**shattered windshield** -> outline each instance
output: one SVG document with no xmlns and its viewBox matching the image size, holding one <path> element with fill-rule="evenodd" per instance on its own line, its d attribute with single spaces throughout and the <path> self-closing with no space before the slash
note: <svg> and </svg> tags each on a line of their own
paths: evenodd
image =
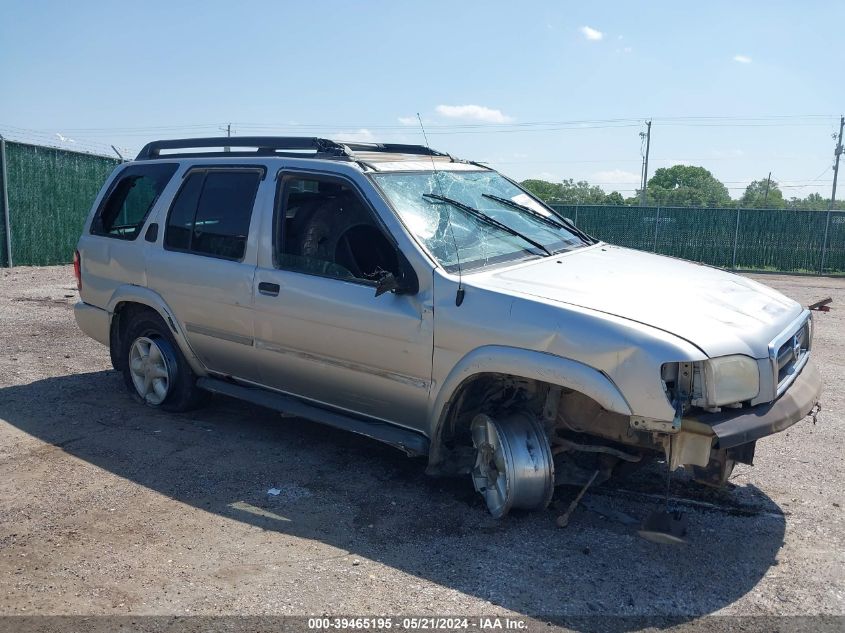
<svg viewBox="0 0 845 633">
<path fill-rule="evenodd" d="M 372 175 L 410 231 L 447 270 L 469 269 L 527 258 L 545 256 L 585 245 L 584 240 L 561 224 L 547 219 L 556 219 L 549 211 L 518 187 L 496 172 L 480 171 L 457 171 L 381 173 Z"/>
</svg>

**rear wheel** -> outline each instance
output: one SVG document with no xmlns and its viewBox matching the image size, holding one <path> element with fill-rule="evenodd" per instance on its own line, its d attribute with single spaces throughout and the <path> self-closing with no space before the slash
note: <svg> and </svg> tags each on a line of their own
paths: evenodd
<svg viewBox="0 0 845 633">
<path fill-rule="evenodd" d="M 122 341 L 122 371 L 127 388 L 141 401 L 148 406 L 173 411 L 184 411 L 197 407 L 201 402 L 205 393 L 196 386 L 196 378 L 163 321 L 156 313 L 145 310 L 133 315 Z"/>
<path fill-rule="evenodd" d="M 497 518 L 503 517 L 512 509 L 536 510 L 545 508 L 550 502 L 554 488 L 554 469 L 551 450 L 544 429 L 538 420 L 528 412 L 518 412 L 498 419 L 485 414 L 476 415 L 472 423 L 471 430 L 473 443 L 476 449 L 476 461 L 472 473 L 473 482 L 476 489 L 483 497 L 490 513 Z"/>
<path fill-rule="evenodd" d="M 173 362 L 172 355 L 163 350 L 164 344 L 160 348 L 161 339 L 157 342 L 153 339 L 146 337 L 140 337 L 134 340 L 129 351 L 128 365 L 131 378 L 137 393 L 146 403 L 152 406 L 157 406 L 162 404 L 169 393 L 173 371 L 170 366 Z M 172 357 L 168 361 L 168 356 Z"/>
</svg>

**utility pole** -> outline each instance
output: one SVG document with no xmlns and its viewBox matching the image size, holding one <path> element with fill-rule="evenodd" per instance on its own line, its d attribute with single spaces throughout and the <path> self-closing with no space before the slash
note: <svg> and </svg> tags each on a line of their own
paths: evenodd
<svg viewBox="0 0 845 633">
<path fill-rule="evenodd" d="M 647 129 L 645 133 L 641 132 L 640 135 L 641 138 L 645 137 L 646 141 L 646 146 L 645 153 L 643 157 L 642 180 L 640 198 L 640 206 L 645 206 L 646 202 L 647 185 L 648 177 L 648 163 L 650 147 L 650 136 L 652 120 L 646 121 Z"/>
<path fill-rule="evenodd" d="M 843 153 L 843 145 L 842 141 L 843 135 L 843 129 L 845 126 L 845 116 L 840 116 L 840 126 L 839 133 L 837 137 L 837 145 L 835 149 L 835 155 L 834 174 L 831 198 L 829 206 L 829 210 L 832 210 L 834 206 L 836 195 L 838 172 L 841 154 Z"/>
<path fill-rule="evenodd" d="M 766 185 L 764 197 L 764 203 L 763 207 L 766 208 L 771 180 L 771 170 L 768 175 Z"/>
<path fill-rule="evenodd" d="M 840 116 L 840 124 L 839 133 L 836 138 L 837 142 L 835 149 L 835 154 L 834 173 L 831 197 L 827 214 L 824 233 L 821 260 L 819 274 L 824 274 L 827 250 L 828 235 L 832 211 L 835 203 L 840 157 L 843 152 L 843 145 L 842 141 L 843 135 L 843 128 L 845 128 L 845 116 Z"/>
<path fill-rule="evenodd" d="M 231 138 L 231 123 L 228 123 L 225 129 L 227 138 Z M 224 152 L 230 152 L 231 148 L 227 146 L 225 147 L 224 148 Z M 222 130 L 224 129 L 222 128 L 218 128 Z"/>
</svg>

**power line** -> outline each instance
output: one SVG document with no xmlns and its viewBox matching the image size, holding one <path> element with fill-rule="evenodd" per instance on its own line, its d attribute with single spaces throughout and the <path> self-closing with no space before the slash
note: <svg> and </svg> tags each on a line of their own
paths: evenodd
<svg viewBox="0 0 845 633">
<path fill-rule="evenodd" d="M 833 115 L 817 114 L 796 114 L 796 115 L 726 116 L 699 116 L 653 117 L 650 119 L 665 125 L 711 126 L 778 125 L 827 125 L 837 117 Z M 427 130 L 466 130 L 477 129 L 489 131 L 538 127 L 585 127 L 589 129 L 597 127 L 636 126 L 641 124 L 642 117 L 631 118 L 581 119 L 514 122 L 516 121 L 456 123 L 428 123 Z M 293 122 L 281 123 L 266 123 L 236 122 L 237 126 L 244 129 L 306 129 L 365 128 L 373 130 L 408 130 L 410 126 L 404 123 L 297 123 Z M 189 130 L 212 130 L 219 127 L 221 123 L 207 123 L 203 124 L 161 125 L 126 127 L 91 127 L 65 128 L 68 132 L 101 133 L 110 134 Z"/>
</svg>

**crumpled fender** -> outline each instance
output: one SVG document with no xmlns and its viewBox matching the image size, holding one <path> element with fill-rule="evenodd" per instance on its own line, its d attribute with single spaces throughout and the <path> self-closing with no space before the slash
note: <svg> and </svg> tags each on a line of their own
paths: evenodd
<svg viewBox="0 0 845 633">
<path fill-rule="evenodd" d="M 181 351 L 194 373 L 200 376 L 207 375 L 207 370 L 192 349 L 188 341 L 183 328 L 166 302 L 158 293 L 145 287 L 128 284 L 117 288 L 110 299 L 106 308 L 112 318 L 119 303 L 128 302 L 142 304 L 151 308 L 157 312 L 168 326 Z"/>
<path fill-rule="evenodd" d="M 577 391 L 592 398 L 607 410 L 627 416 L 632 414 L 631 408 L 618 388 L 609 377 L 602 372 L 581 362 L 547 353 L 504 346 L 489 345 L 477 348 L 466 355 L 455 365 L 439 389 L 429 414 L 431 446 L 429 458 L 430 465 L 437 463 L 441 457 L 440 436 L 455 398 L 467 382 L 480 374 L 496 373 L 537 380 Z"/>
</svg>

